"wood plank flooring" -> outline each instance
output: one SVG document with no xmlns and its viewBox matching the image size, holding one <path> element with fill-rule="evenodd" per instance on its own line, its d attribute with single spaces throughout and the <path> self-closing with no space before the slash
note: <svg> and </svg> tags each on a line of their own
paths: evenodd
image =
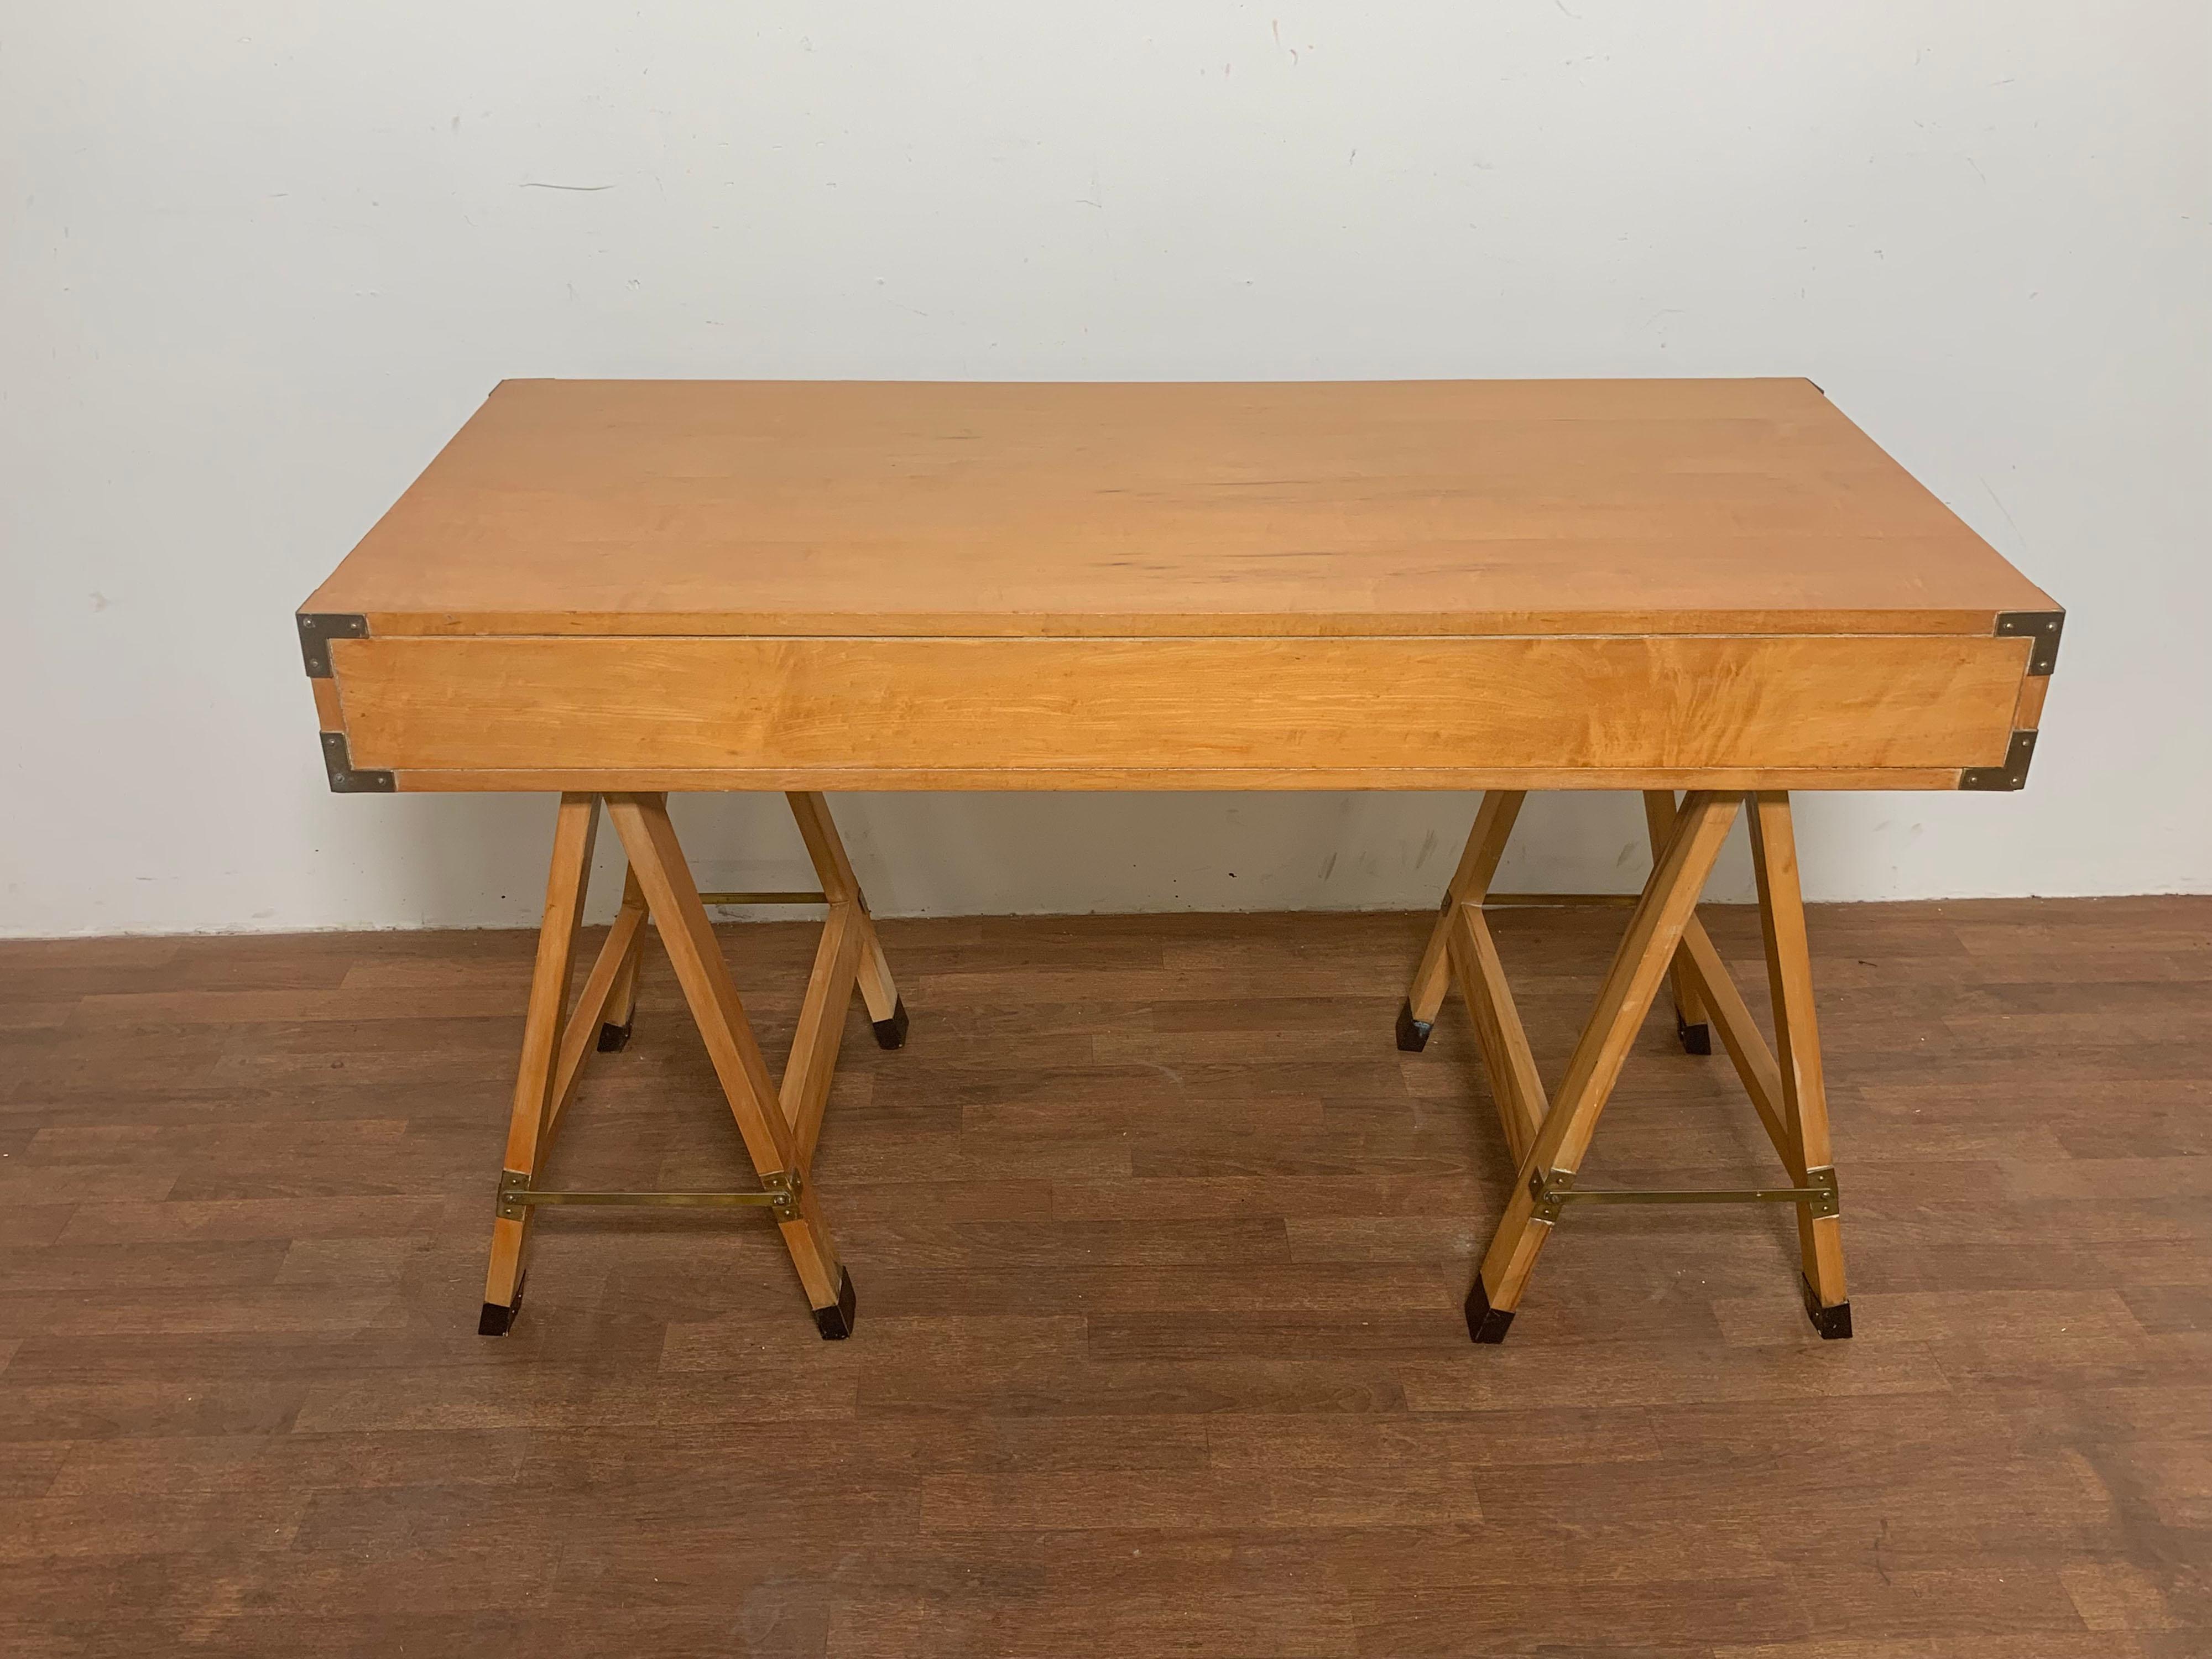
<svg viewBox="0 0 2212 1659">
<path fill-rule="evenodd" d="M 1449 1002 L 1427 1054 L 1400 1055 L 1392 1024 L 1427 915 L 1184 916 L 884 923 L 913 1027 L 904 1052 L 879 1054 L 853 1010 L 817 1174 L 860 1297 L 855 1338 L 821 1342 L 770 1227 L 752 1215 L 559 1212 L 542 1218 L 518 1330 L 490 1341 L 474 1332 L 532 937 L 510 932 L 0 944 L 0 1653 L 46 1655 L 1261 1656 L 1577 1655 L 1716 1659 L 2179 1659 L 2212 1649 L 2212 899 L 1824 907 L 1813 915 L 1857 1338 L 1821 1344 L 1800 1310 L 1791 1219 L 1778 1210 L 1571 1211 L 1503 1348 L 1470 1346 L 1459 1307 L 1510 1172 L 1462 1012 Z M 731 1184 L 740 1146 L 656 945 L 630 1048 L 593 1061 L 552 1176 L 594 1186 Z M 1663 1009 L 1651 1019 L 1587 1168 L 1594 1182 L 1724 1185 L 1770 1177 L 1771 1153 L 1724 1059 L 1683 1056 Z M 1547 1079 L 1556 1079 L 1622 914 L 1514 910 L 1494 918 Z M 725 945 L 772 1056 L 789 1040 L 813 931 L 795 923 L 725 929 Z M 1709 907 L 1708 923 L 1763 1012 L 1753 914 Z"/>
</svg>

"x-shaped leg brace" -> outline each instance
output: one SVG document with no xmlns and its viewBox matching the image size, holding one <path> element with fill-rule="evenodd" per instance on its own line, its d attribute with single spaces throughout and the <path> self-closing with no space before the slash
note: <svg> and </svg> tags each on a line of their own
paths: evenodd
<svg viewBox="0 0 2212 1659">
<path fill-rule="evenodd" d="M 852 1282 L 836 1255 L 808 1177 L 849 1000 L 857 988 L 867 1006 L 879 1044 L 896 1048 L 904 1042 L 908 1018 L 826 803 L 819 794 L 791 794 L 789 801 L 822 886 L 820 894 L 710 895 L 717 902 L 759 896 L 823 901 L 829 910 L 781 1084 L 772 1083 L 660 794 L 611 794 L 603 799 L 629 860 L 621 909 L 572 1006 L 568 994 L 601 798 L 585 793 L 562 796 L 500 1189 L 480 1332 L 504 1335 L 519 1310 L 532 1217 L 543 1206 L 584 1204 L 764 1207 L 773 1213 L 825 1339 L 849 1335 L 855 1310 Z M 558 1126 L 591 1053 L 620 1049 L 629 1040 L 647 917 L 654 921 L 761 1184 L 744 1192 L 592 1193 L 546 1189 L 538 1185 Z"/>
<path fill-rule="evenodd" d="M 1655 846 L 1654 870 L 1636 905 L 1556 1095 L 1547 1100 L 1482 908 L 1523 798 L 1515 791 L 1486 794 L 1399 1022 L 1400 1047 L 1421 1048 L 1449 982 L 1456 980 L 1468 1009 L 1516 1170 L 1516 1182 L 1468 1300 L 1469 1333 L 1478 1343 L 1502 1341 L 1550 1230 L 1571 1202 L 1785 1202 L 1796 1206 L 1808 1315 L 1824 1338 L 1848 1337 L 1851 1327 L 1841 1256 L 1839 1214 L 1789 797 L 1778 791 L 1747 795 L 1778 1041 L 1771 1049 L 1694 910 L 1739 805 L 1733 795 L 1693 791 L 1677 808 L 1670 793 L 1648 793 L 1645 805 Z M 1792 1182 L 1786 1188 L 1638 1194 L 1577 1188 L 1575 1177 L 1636 1036 L 1669 973 L 1675 981 L 1678 1030 L 1692 1052 L 1710 1052 L 1696 1035 L 1709 1022 L 1720 1036 Z"/>
</svg>

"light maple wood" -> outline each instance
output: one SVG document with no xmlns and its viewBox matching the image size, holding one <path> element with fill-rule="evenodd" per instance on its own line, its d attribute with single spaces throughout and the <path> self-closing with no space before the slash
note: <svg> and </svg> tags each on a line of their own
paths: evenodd
<svg viewBox="0 0 2212 1659">
<path fill-rule="evenodd" d="M 1805 1173 L 1793 1136 L 1787 1125 L 1782 1085 L 1777 1061 L 1726 964 L 1700 921 L 1693 915 L 1685 926 L 1675 967 L 1688 975 L 1765 1131 L 1793 1180 L 1802 1181 Z"/>
<path fill-rule="evenodd" d="M 779 1112 L 769 1109 L 776 1092 L 662 800 L 651 795 L 617 795 L 608 798 L 608 809 L 637 878 L 755 1167 L 764 1174 L 792 1168 L 787 1131 Z"/>
<path fill-rule="evenodd" d="M 1642 901 L 1641 894 L 1496 893 L 1488 887 L 1524 797 L 1492 793 L 1482 802 L 1448 893 L 1464 896 L 1474 915 L 1463 920 L 1450 896 L 1431 933 L 1407 1000 L 1413 1018 L 1432 1021 L 1446 986 L 1455 976 L 1467 985 L 1462 957 L 1486 963 L 1476 978 L 1486 1003 L 1501 1008 L 1517 1035 L 1521 1025 L 1486 924 L 1475 907 L 1596 907 L 1634 909 Z M 1669 973 L 1683 981 L 1683 992 L 1717 1030 L 1756 1112 L 1793 1177 L 1802 1180 L 1804 1171 L 1793 1139 L 1785 1124 L 1783 1091 L 1776 1060 L 1723 958 L 1693 911 L 1686 921 Z M 1492 1058 L 1492 1044 L 1504 1022 L 1470 1002 L 1469 1009 L 1496 1091 L 1508 1086 L 1497 1081 L 1501 1068 L 1510 1071 L 1519 1101 L 1534 1103 L 1534 1118 L 1540 1121 L 1546 1107 L 1542 1088 L 1516 1082 L 1534 1073 L 1533 1064 L 1502 1068 Z M 1670 793 L 1645 792 L 1643 797 L 1656 860 L 1671 834 L 1678 805 Z M 1516 1161 L 1529 1144 L 1517 1112 L 1508 1112 L 1507 1134 Z"/>
<path fill-rule="evenodd" d="M 566 1018 L 540 1152 L 541 1163 L 564 1112 L 573 1098 L 605 1025 L 625 1025 L 629 1015 L 625 1007 L 617 1018 L 617 1004 L 626 981 L 633 996 L 636 969 L 644 941 L 646 911 L 641 893 L 633 905 L 626 890 L 624 902 Z M 626 880 L 626 888 L 635 886 L 634 874 Z"/>
<path fill-rule="evenodd" d="M 810 1169 L 828 1098 L 844 1017 L 854 989 L 856 973 L 866 932 L 856 906 L 848 901 L 830 905 L 779 1091 L 780 1104 L 790 1126 L 799 1169 Z"/>
<path fill-rule="evenodd" d="M 896 1015 L 899 996 L 863 894 L 825 799 L 817 792 L 793 792 L 786 796 L 826 897 L 834 903 L 848 902 L 854 912 L 852 924 L 858 939 L 857 981 L 872 1020 L 890 1020 Z"/>
<path fill-rule="evenodd" d="M 1711 789 L 1740 793 L 1762 786 L 1800 791 L 1955 790 L 1960 768 L 1762 768 L 1571 769 L 1554 767 L 1508 769 L 1471 763 L 1458 766 L 1357 769 L 1304 767 L 1097 768 L 1080 767 L 1012 770 L 1002 768 L 894 768 L 828 766 L 692 769 L 619 766 L 583 773 L 527 769 L 400 769 L 395 774 L 399 791 L 431 793 L 556 792 L 581 776 L 603 792 L 658 793 L 742 792 L 1046 789 L 1062 792 L 1393 790 L 1414 791 Z"/>
<path fill-rule="evenodd" d="M 367 615 L 373 634 L 1163 634 L 1887 632 L 1986 635 L 1999 611 L 2056 608 L 1807 381 L 1777 379 L 1115 385 L 605 381 L 504 382 L 303 609 Z"/>
<path fill-rule="evenodd" d="M 1531 1158 L 1547 1168 L 1571 1171 L 1578 1168 L 1602 1106 L 1613 1087 L 1632 1042 L 1698 901 L 1736 811 L 1736 802 L 1725 795 L 1700 793 L 1686 799 L 1601 988 L 1596 1004 L 1570 1060 L 1555 1106 L 1532 1149 Z"/>
<path fill-rule="evenodd" d="M 603 1022 L 627 1032 L 633 1019 L 638 978 L 647 938 L 641 926 L 633 938 L 602 1014 Z M 635 913 L 641 921 L 647 913 L 645 899 L 634 869 L 626 868 L 620 913 L 624 916 Z"/>
<path fill-rule="evenodd" d="M 1679 950 L 1670 968 L 1669 981 L 1679 1025 L 1686 1029 L 1705 1023 L 1705 1013 L 1696 991 L 1692 970 L 1686 966 Z M 1644 792 L 1642 798 L 1650 849 L 1655 859 L 1658 856 L 1672 828 L 1678 806 L 1673 790 Z"/>
<path fill-rule="evenodd" d="M 598 802 L 589 793 L 564 793 L 556 811 L 554 842 L 502 1168 L 534 1176 L 554 1107 L 556 1063 L 561 1048 L 572 971 L 596 831 Z M 524 1269 L 529 1220 L 527 1211 L 520 1218 L 495 1218 L 484 1299 L 487 1305 L 513 1307 Z"/>
<path fill-rule="evenodd" d="M 865 905 L 856 900 L 854 906 L 859 923 L 860 941 L 855 979 L 872 1021 L 894 1020 L 900 1010 L 899 997 L 880 939 Z"/>
<path fill-rule="evenodd" d="M 628 1040 L 648 918 L 659 921 L 672 961 L 751 1158 L 766 1182 L 789 1173 L 802 1183 L 797 1216 L 779 1215 L 778 1226 L 816 1309 L 835 1309 L 846 1284 L 814 1199 L 802 1184 L 820 1133 L 846 1014 L 869 950 L 882 953 L 833 818 L 819 796 L 792 795 L 791 807 L 830 900 L 789 1055 L 771 1109 L 764 1065 L 659 796 L 631 794 L 605 802 L 629 856 L 620 908 L 572 1006 L 567 997 L 599 799 L 574 793 L 562 797 L 538 966 L 532 981 L 506 1167 L 533 1177 L 544 1166 L 556 1133 L 604 1030 L 616 1026 Z M 532 1208 L 518 1218 L 496 1220 L 487 1303 L 512 1314 Z M 900 1007 L 886 966 L 876 972 L 888 1019 Z M 850 1330 L 849 1309 L 830 1324 Z M 495 1328 L 491 1305 L 483 1328 Z"/>
<path fill-rule="evenodd" d="M 1955 787 L 1961 769 L 2001 765 L 2023 691 L 2028 641 L 1990 637 L 2000 614 L 2056 608 L 1804 381 L 1768 380 L 1096 386 L 522 381 L 503 385 L 305 607 L 362 619 L 369 636 L 331 641 L 335 689 L 317 695 L 358 769 L 394 772 L 398 789 L 860 787 Z"/>
<path fill-rule="evenodd" d="M 1822 1068 L 1812 1006 L 1810 962 L 1787 793 L 1772 790 L 1747 795 L 1777 1039 L 1771 1048 L 1694 908 L 1735 808 L 1726 795 L 1695 793 L 1678 808 L 1672 793 L 1645 793 L 1645 817 L 1656 846 L 1652 878 L 1632 902 L 1631 923 L 1555 1101 L 1549 1109 L 1481 903 L 1614 905 L 1619 895 L 1489 895 L 1487 887 L 1511 820 L 1494 797 L 1485 799 L 1453 882 L 1474 896 L 1470 903 L 1449 902 L 1431 936 L 1446 945 L 1445 977 L 1459 982 L 1517 1171 L 1516 1188 L 1483 1265 L 1481 1294 L 1491 1314 L 1511 1314 L 1549 1230 L 1528 1187 L 1538 1170 L 1575 1171 L 1650 1000 L 1644 981 L 1657 974 L 1674 979 L 1679 997 L 1714 1027 L 1793 1186 L 1804 1187 L 1832 1166 Z M 1838 1216 L 1816 1216 L 1801 1206 L 1797 1213 L 1807 1294 L 1824 1334 L 1848 1334 L 1819 1316 L 1846 1305 Z M 1480 1340 L 1498 1340 L 1504 1327 L 1471 1306 Z M 1685 842 L 1692 803 L 1707 820 Z M 1414 977 L 1417 994 L 1430 969 L 1426 956 Z"/>
<path fill-rule="evenodd" d="M 1485 793 L 1455 872 L 1447 884 L 1445 898 L 1408 994 L 1408 1008 L 1413 1020 L 1432 1024 L 1444 998 L 1449 979 L 1449 940 L 1455 908 L 1463 903 L 1483 903 L 1525 799 L 1525 791 L 1492 790 Z"/>
<path fill-rule="evenodd" d="M 925 776 L 936 769 L 1047 775 L 1064 768 L 1365 769 L 1419 767 L 1458 756 L 1498 769 L 1952 768 L 2002 763 L 2030 642 L 2017 639 L 1937 637 L 1583 638 L 1247 640 L 377 639 L 335 641 L 356 766 L 391 769 L 522 769 L 586 775 L 600 767 L 825 767 Z"/>
<path fill-rule="evenodd" d="M 1760 792 L 1749 799 L 1751 836 L 1776 1034 L 1776 1054 L 1784 1117 L 1801 1169 L 1810 1170 L 1833 1167 L 1823 1065 L 1814 1003 L 1810 960 L 1789 796 L 1782 792 Z M 1837 1307 L 1848 1300 L 1840 1240 L 1840 1216 L 1814 1217 L 1801 1207 L 1798 1215 L 1802 1267 L 1808 1290 L 1822 1308 Z"/>
<path fill-rule="evenodd" d="M 827 901 L 832 903 L 858 902 L 862 892 L 826 801 L 819 793 L 795 792 L 788 793 L 786 799 Z"/>
<path fill-rule="evenodd" d="M 802 1172 L 792 1131 L 731 977 L 661 797 L 626 793 L 608 798 L 608 811 L 620 836 L 755 1169 L 763 1177 Z M 837 1305 L 842 1273 L 810 1188 L 802 1188 L 803 1214 L 778 1224 L 811 1305 L 819 1310 Z"/>
<path fill-rule="evenodd" d="M 1452 973 L 1459 985 L 1474 1030 L 1510 1149 L 1516 1164 L 1528 1154 L 1547 1111 L 1545 1091 L 1490 929 L 1475 902 L 1454 905 L 1447 941 Z"/>
<path fill-rule="evenodd" d="M 1539 1170 L 1577 1171 L 1625 1060 L 1668 969 L 1738 807 L 1733 797 L 1695 791 L 1686 799 L 1612 962 L 1551 1106 L 1528 1152 L 1520 1159 L 1515 1183 L 1480 1269 L 1490 1308 L 1504 1314 L 1516 1309 L 1551 1225 L 1537 1216 L 1529 1177 Z"/>
</svg>

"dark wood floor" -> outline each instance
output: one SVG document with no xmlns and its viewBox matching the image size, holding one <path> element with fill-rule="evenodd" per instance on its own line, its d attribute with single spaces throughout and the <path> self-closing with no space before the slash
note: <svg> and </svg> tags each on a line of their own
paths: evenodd
<svg viewBox="0 0 2212 1659">
<path fill-rule="evenodd" d="M 817 1173 L 860 1295 L 856 1337 L 823 1344 L 764 1218 L 564 1212 L 541 1220 L 523 1319 L 504 1341 L 474 1334 L 531 938 L 520 933 L 390 933 L 0 945 L 0 1652 L 83 1655 L 1661 1655 L 1703 1659 L 2178 1659 L 2212 1646 L 2212 900 L 1832 907 L 1814 916 L 1857 1338 L 1821 1344 L 1801 1313 L 1786 1212 L 1570 1211 L 1504 1348 L 1470 1346 L 1459 1306 L 1510 1172 L 1461 1010 L 1449 1005 L 1427 1054 L 1397 1054 L 1392 1021 L 1427 917 L 1340 915 L 889 922 L 884 931 L 914 1019 L 908 1048 L 879 1054 L 855 1009 Z M 652 957 L 632 1048 L 594 1062 L 554 1177 L 596 1185 L 731 1184 L 741 1154 L 664 961 Z M 1771 1176 L 1761 1134 L 1723 1060 L 1686 1058 L 1655 1017 L 1599 1137 L 1589 1176 L 1680 1185 Z M 1620 913 L 1543 911 L 1498 916 L 1540 1057 L 1556 1077 Z M 795 925 L 728 930 L 726 945 L 773 1054 L 793 1022 L 811 933 Z M 1762 1006 L 1754 919 L 1723 908 L 1708 921 Z"/>
</svg>

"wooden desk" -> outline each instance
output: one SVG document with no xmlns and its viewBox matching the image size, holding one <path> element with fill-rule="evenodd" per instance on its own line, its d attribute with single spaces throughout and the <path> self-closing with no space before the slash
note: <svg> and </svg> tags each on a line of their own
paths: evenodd
<svg viewBox="0 0 2212 1659">
<path fill-rule="evenodd" d="M 775 1215 L 825 1336 L 850 1332 L 854 1297 L 807 1176 L 846 1006 L 857 987 L 886 1047 L 904 1041 L 906 1016 L 823 794 L 845 789 L 1481 789 L 1486 792 L 1398 1025 L 1401 1048 L 1420 1048 L 1451 983 L 1462 992 L 1520 1173 L 1468 1300 L 1471 1334 L 1502 1339 L 1542 1242 L 1573 1202 L 1733 1200 L 1796 1207 L 1809 1312 L 1824 1335 L 1849 1334 L 1840 1233 L 1788 796 L 1795 789 L 2016 789 L 2025 781 L 2063 614 L 1802 380 L 1177 385 L 505 382 L 302 609 L 298 623 L 334 790 L 556 790 L 562 801 L 481 1328 L 511 1324 L 535 1211 L 572 1200 L 758 1204 Z M 1547 1093 L 1483 919 L 1490 884 L 1527 790 L 1644 791 L 1655 865 L 1561 1084 Z M 620 1047 L 650 914 L 698 1021 L 763 1185 L 723 1194 L 556 1194 L 532 1185 L 591 1051 Z M 791 1057 L 770 1079 L 665 811 L 667 791 L 785 791 L 816 866 L 829 915 Z M 1600 1194 L 1574 1178 L 1634 1034 L 1668 977 L 1686 1048 L 1707 1053 L 1716 1027 L 1789 1177 L 1758 1194 Z M 1739 806 L 1749 811 L 1778 1030 L 1768 1044 L 1695 917 L 1696 901 Z M 618 921 L 574 1001 L 567 994 L 593 831 L 604 802 L 631 866 Z"/>
</svg>

